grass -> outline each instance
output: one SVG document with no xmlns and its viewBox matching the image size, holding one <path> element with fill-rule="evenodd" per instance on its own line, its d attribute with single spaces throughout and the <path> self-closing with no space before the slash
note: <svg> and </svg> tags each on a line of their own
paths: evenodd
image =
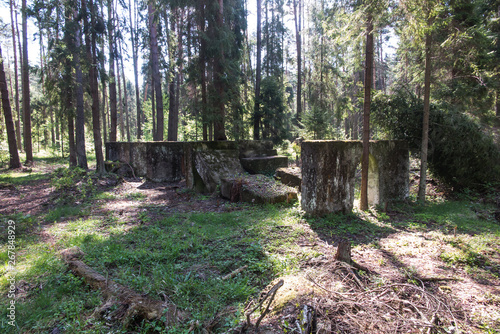
<svg viewBox="0 0 500 334">
<path fill-rule="evenodd" d="M 80 280 L 64 272 L 63 265 L 56 255 L 58 250 L 72 246 L 78 246 L 86 253 L 85 262 L 107 276 L 142 293 L 158 298 L 165 292 L 179 308 L 189 311 L 193 320 L 202 322 L 232 305 L 234 312 L 227 320 L 229 324 L 239 317 L 241 310 L 248 299 L 254 296 L 276 276 L 298 269 L 298 261 L 294 260 L 296 254 L 287 254 L 292 243 L 303 234 L 290 227 L 298 222 L 297 209 L 268 206 L 257 210 L 214 213 L 180 214 L 145 224 L 133 226 L 116 221 L 78 218 L 77 212 L 64 225 L 54 224 L 44 229 L 56 240 L 51 246 L 36 237 L 25 241 L 20 237 L 18 249 L 18 268 L 17 281 L 27 281 L 33 286 L 45 286 L 42 290 L 34 289 L 27 299 L 19 302 L 19 316 L 24 318 L 17 323 L 22 331 L 46 331 L 61 323 L 68 332 L 80 332 L 88 325 L 87 320 L 100 300 L 94 292 L 89 291 Z M 246 264 L 249 268 L 231 280 L 221 281 L 221 277 Z M 4 292 L 8 282 L 0 280 L 0 291 Z M 278 256 L 269 253 L 279 251 L 285 254 Z M 92 328 L 98 333 L 102 324 Z M 5 317 L 5 310 L 0 310 L 0 317 Z M 49 320 L 48 313 L 56 315 Z M 75 290 L 75 295 L 68 292 Z"/>
</svg>

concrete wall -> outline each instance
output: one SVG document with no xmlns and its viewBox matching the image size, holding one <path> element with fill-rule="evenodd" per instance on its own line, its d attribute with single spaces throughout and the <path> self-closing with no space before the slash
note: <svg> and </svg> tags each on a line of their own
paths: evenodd
<svg viewBox="0 0 500 334">
<path fill-rule="evenodd" d="M 356 168 L 360 165 L 362 153 L 362 143 L 358 141 L 304 141 L 301 146 L 302 170 L 302 194 L 301 203 L 303 210 L 312 215 L 323 215 L 334 212 L 349 212 L 353 209 Z M 371 205 L 382 204 L 388 201 L 407 198 L 409 191 L 409 154 L 407 144 L 402 141 L 370 141 L 370 156 L 368 198 Z"/>
<path fill-rule="evenodd" d="M 111 161 L 119 161 L 129 163 L 134 170 L 136 175 L 144 177 L 156 182 L 173 182 L 181 180 L 184 176 L 185 163 L 184 159 L 185 143 L 179 142 L 108 142 L 106 145 L 106 160 Z"/>
</svg>

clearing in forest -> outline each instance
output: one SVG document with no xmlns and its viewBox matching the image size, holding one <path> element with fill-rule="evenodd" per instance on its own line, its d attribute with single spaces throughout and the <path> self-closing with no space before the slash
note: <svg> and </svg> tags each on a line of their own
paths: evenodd
<svg viewBox="0 0 500 334">
<path fill-rule="evenodd" d="M 318 333 L 340 332 L 345 333 L 497 333 L 500 326 L 500 223 L 494 218 L 496 209 L 488 197 L 478 198 L 447 199 L 433 187 L 429 187 L 431 201 L 422 207 L 411 201 L 391 204 L 385 211 L 374 208 L 369 211 L 315 218 L 305 216 L 297 202 L 285 205 L 255 205 L 232 203 L 215 194 L 207 196 L 189 191 L 181 184 L 152 183 L 141 179 L 124 179 L 112 174 L 99 178 L 91 172 L 55 168 L 54 162 L 39 161 L 31 170 L 1 171 L 0 183 L 0 333 L 231 333 L 241 331 L 249 318 L 252 331 L 271 298 L 263 299 L 272 287 L 279 287 L 266 314 L 258 324 L 261 333 L 306 333 L 310 313 Z M 68 269 L 58 252 L 73 246 L 79 247 L 84 254 L 82 261 L 107 279 L 154 300 L 174 305 L 186 315 L 175 327 L 165 328 L 163 319 L 143 321 L 125 312 L 120 302 L 106 299 L 101 290 L 94 290 Z M 9 282 L 8 220 L 15 221 L 15 313 L 16 329 L 8 324 Z M 337 244 L 347 239 L 352 245 L 352 259 L 367 270 L 362 271 L 334 260 Z"/>
</svg>

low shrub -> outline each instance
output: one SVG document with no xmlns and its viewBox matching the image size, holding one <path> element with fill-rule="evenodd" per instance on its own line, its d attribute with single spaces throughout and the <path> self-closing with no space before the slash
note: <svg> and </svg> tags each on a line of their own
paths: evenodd
<svg viewBox="0 0 500 334">
<path fill-rule="evenodd" d="M 429 124 L 429 149 L 428 153 L 429 169 L 445 183 L 457 190 L 471 189 L 478 190 L 484 190 L 487 184 L 491 184 L 500 181 L 500 151 L 490 136 L 483 132 L 478 122 L 468 115 L 454 110 L 451 106 L 443 104 L 431 104 Z M 421 150 L 423 112 L 423 101 L 412 94 L 401 90 L 392 96 L 380 94 L 374 97 L 372 113 L 374 124 L 381 128 L 392 139 L 402 139 L 408 142 L 412 154 L 420 156 Z"/>
</svg>

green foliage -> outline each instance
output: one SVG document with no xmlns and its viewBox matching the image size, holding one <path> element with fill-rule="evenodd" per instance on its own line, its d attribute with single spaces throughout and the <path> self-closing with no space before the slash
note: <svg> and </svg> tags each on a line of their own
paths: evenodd
<svg viewBox="0 0 500 334">
<path fill-rule="evenodd" d="M 60 192 L 65 195 L 58 197 L 58 202 L 62 204 L 67 203 L 67 204 L 90 199 L 96 192 L 96 181 L 97 177 L 94 172 L 87 172 L 81 168 L 77 167 L 72 167 L 70 168 L 60 168 L 55 171 L 54 172 L 51 178 L 51 184 L 55 189 L 55 191 Z"/>
<path fill-rule="evenodd" d="M 275 144 L 280 143 L 288 137 L 287 125 L 286 102 L 284 96 L 284 91 L 282 86 L 276 77 L 272 76 L 268 76 L 261 81 L 261 90 L 260 95 L 261 111 L 263 115 L 263 139 L 271 139 Z"/>
<path fill-rule="evenodd" d="M 449 185 L 459 190 L 467 188 L 478 189 L 484 189 L 487 185 L 500 180 L 500 154 L 491 137 L 485 134 L 476 121 L 466 114 L 458 112 L 448 105 L 442 104 L 431 104 L 430 113 L 429 146 L 429 167 L 433 174 Z M 411 93 L 400 90 L 391 96 L 380 94 L 375 97 L 373 103 L 373 122 L 386 132 L 393 139 L 402 139 L 407 141 L 413 154 L 419 154 L 421 146 L 423 109 L 423 102 Z"/>
</svg>

